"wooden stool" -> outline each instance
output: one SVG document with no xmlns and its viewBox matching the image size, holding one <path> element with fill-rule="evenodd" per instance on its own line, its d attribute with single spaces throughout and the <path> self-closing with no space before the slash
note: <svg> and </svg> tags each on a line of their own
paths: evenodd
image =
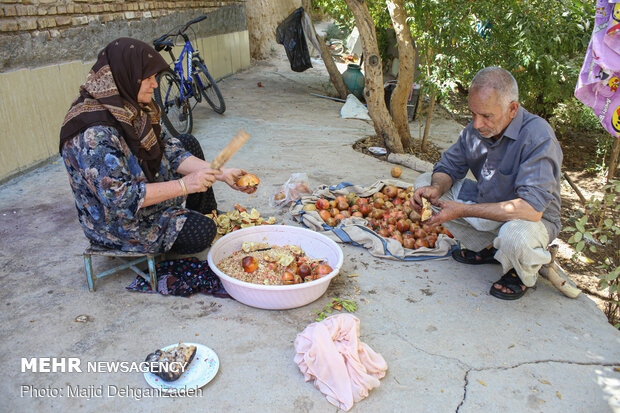
<svg viewBox="0 0 620 413">
<path fill-rule="evenodd" d="M 142 277 L 146 280 L 150 279 L 151 288 L 155 291 L 157 290 L 157 276 L 155 266 L 155 260 L 158 254 L 152 254 L 129 252 L 110 249 L 92 244 L 83 252 L 85 266 L 86 276 L 90 292 L 94 292 L 96 288 L 95 283 L 96 280 L 128 268 L 132 270 L 138 275 Z M 118 259 L 124 263 L 122 264 L 97 274 L 93 272 L 92 255 L 101 256 L 105 256 Z M 148 275 L 137 267 L 136 265 L 145 261 L 148 261 Z"/>
</svg>

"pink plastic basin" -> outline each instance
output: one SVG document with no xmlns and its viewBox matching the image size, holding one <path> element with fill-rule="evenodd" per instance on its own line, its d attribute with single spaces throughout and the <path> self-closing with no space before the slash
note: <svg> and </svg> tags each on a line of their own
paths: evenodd
<svg viewBox="0 0 620 413">
<path fill-rule="evenodd" d="M 281 310 L 300 307 L 315 301 L 324 294 L 333 278 L 338 274 L 343 262 L 343 251 L 335 242 L 323 235 L 305 228 L 280 225 L 263 225 L 243 229 L 232 232 L 219 239 L 211 248 L 208 254 L 208 263 L 220 279 L 227 292 L 238 301 L 247 305 L 263 309 Z M 299 245 L 308 257 L 326 259 L 328 265 L 333 268 L 332 272 L 317 280 L 305 283 L 292 285 L 270 286 L 248 283 L 229 276 L 219 270 L 216 264 L 236 251 L 240 250 L 243 242 L 266 242 L 272 245 Z"/>
</svg>

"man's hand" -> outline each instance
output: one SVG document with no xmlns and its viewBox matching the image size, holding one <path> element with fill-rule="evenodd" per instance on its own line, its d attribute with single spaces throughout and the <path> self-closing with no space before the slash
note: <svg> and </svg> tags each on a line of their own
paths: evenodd
<svg viewBox="0 0 620 413">
<path fill-rule="evenodd" d="M 257 186 L 240 187 L 236 183 L 240 177 L 248 173 L 248 172 L 242 169 L 236 168 L 221 168 L 221 174 L 217 175 L 217 179 L 228 184 L 231 188 L 248 194 L 252 194 L 257 191 Z"/>
<path fill-rule="evenodd" d="M 202 169 L 204 170 L 199 170 L 186 175 L 183 177 L 183 181 L 186 187 L 188 194 L 206 191 L 216 180 L 216 173 L 219 173 L 219 171 L 211 169 Z"/>
<path fill-rule="evenodd" d="M 415 192 L 410 202 L 411 206 L 416 212 L 420 213 L 422 209 L 423 204 L 422 197 L 426 198 L 431 204 L 436 205 L 440 196 L 443 195 L 439 187 L 431 185 L 418 188 Z"/>
<path fill-rule="evenodd" d="M 464 209 L 465 204 L 452 201 L 447 200 L 443 201 L 438 201 L 436 205 L 441 210 L 434 214 L 431 218 L 424 222 L 424 224 L 428 224 L 432 226 L 443 224 L 445 222 L 449 221 L 463 217 Z"/>
</svg>

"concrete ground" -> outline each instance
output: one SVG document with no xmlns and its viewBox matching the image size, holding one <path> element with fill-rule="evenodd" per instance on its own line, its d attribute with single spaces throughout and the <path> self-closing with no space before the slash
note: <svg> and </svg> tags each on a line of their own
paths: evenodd
<svg viewBox="0 0 620 413">
<path fill-rule="evenodd" d="M 0 383 L 0 412 L 44 411 L 139 412 L 145 411 L 338 412 L 312 384 L 305 382 L 294 361 L 293 339 L 314 319 L 314 313 L 336 297 L 355 297 L 360 307 L 354 314 L 361 320 L 361 340 L 383 355 L 389 366 L 387 374 L 365 400 L 354 404 L 353 412 L 495 412 L 499 411 L 582 412 L 620 411 L 620 336 L 589 298 L 567 299 L 543 279 L 519 301 L 507 302 L 490 297 L 487 290 L 500 274 L 499 266 L 468 267 L 450 259 L 407 263 L 377 259 L 361 248 L 343 244 L 344 265 L 322 298 L 304 307 L 285 311 L 267 311 L 249 307 L 232 300 L 197 294 L 189 298 L 134 293 L 124 289 L 135 277 L 129 270 L 99 281 L 96 293 L 88 292 L 81 253 L 88 244 L 80 228 L 63 164 L 54 162 L 0 186 L 0 279 L 5 287 L 0 293 L 0 364 L 3 374 Z M 324 94 L 330 82 L 321 64 L 303 73 L 293 73 L 280 53 L 220 82 L 228 109 L 222 117 L 203 104 L 197 107 L 194 131 L 209 158 L 214 156 L 240 128 L 253 136 L 229 163 L 255 172 L 263 181 L 254 196 L 239 194 L 218 182 L 215 187 L 221 209 L 229 210 L 238 202 L 294 226 L 289 214 L 269 207 L 268 196 L 294 172 L 307 172 L 312 187 L 346 181 L 368 186 L 388 174 L 392 165 L 352 150 L 351 143 L 374 132 L 371 124 L 358 120 L 344 120 L 339 117 L 340 103 L 311 96 L 309 92 Z M 82 372 L 46 373 L 22 372 L 22 358 L 47 357 L 79 357 L 82 364 L 97 361 L 142 361 L 150 351 L 180 341 L 203 343 L 219 354 L 220 370 L 198 397 L 139 397 L 150 389 L 141 373 Z M 455 139 L 460 126 L 445 122 L 431 134 L 446 142 Z M 404 168 L 402 179 L 413 182 L 418 173 Z M 84 389 L 81 397 L 69 397 L 67 386 Z M 124 388 L 130 394 L 105 396 L 105 392 Z M 94 259 L 100 269 L 110 265 L 105 258 Z M 103 398 L 95 393 L 103 385 Z"/>
</svg>

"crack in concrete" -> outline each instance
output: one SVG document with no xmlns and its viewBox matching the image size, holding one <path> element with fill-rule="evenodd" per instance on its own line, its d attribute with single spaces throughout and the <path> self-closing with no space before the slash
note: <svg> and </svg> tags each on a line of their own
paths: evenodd
<svg viewBox="0 0 620 413">
<path fill-rule="evenodd" d="M 469 384 L 469 377 L 470 372 L 474 372 L 494 370 L 509 370 L 529 365 L 548 363 L 554 363 L 571 365 L 590 366 L 613 367 L 620 365 L 620 362 L 608 363 L 585 362 L 581 362 L 565 360 L 553 360 L 549 359 L 547 360 L 540 360 L 524 362 L 509 366 L 503 366 L 495 367 L 497 366 L 478 368 L 471 368 L 466 371 L 464 378 L 463 397 L 456 409 L 456 413 L 458 413 L 466 400 L 467 396 L 467 388 Z"/>
</svg>

